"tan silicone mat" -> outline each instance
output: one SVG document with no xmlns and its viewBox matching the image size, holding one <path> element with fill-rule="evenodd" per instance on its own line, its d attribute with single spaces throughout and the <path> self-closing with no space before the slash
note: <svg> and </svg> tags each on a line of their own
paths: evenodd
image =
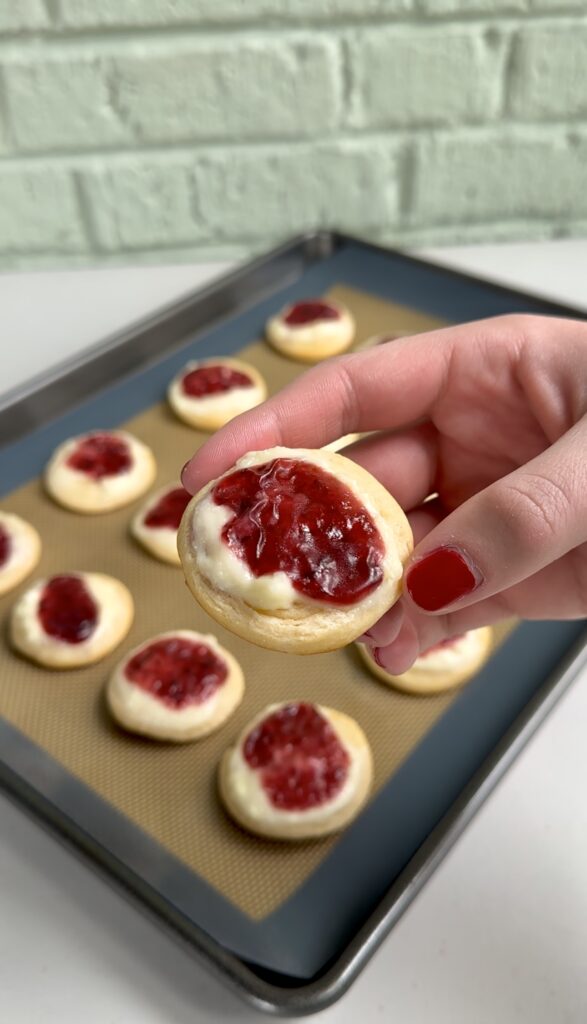
<svg viewBox="0 0 587 1024">
<path fill-rule="evenodd" d="M 0 713 L 72 773 L 103 797 L 252 918 L 262 918 L 284 901 L 328 854 L 336 838 L 298 845 L 267 842 L 248 836 L 228 821 L 216 797 L 216 768 L 222 753 L 250 718 L 268 702 L 293 699 L 314 700 L 343 710 L 360 722 L 373 746 L 377 792 L 454 698 L 454 694 L 423 698 L 399 694 L 374 680 L 352 649 L 306 658 L 263 651 L 243 642 L 214 624 L 189 596 L 180 570 L 155 561 L 132 542 L 127 529 L 137 504 L 104 516 L 84 517 L 62 510 L 45 496 L 40 481 L 33 481 L 1 501 L 3 509 L 21 514 L 38 528 L 43 540 L 43 559 L 33 578 L 56 572 L 79 570 L 107 572 L 125 582 L 135 596 L 136 616 L 132 631 L 119 650 L 96 666 L 61 674 L 38 668 L 12 653 L 6 641 L 10 607 L 24 586 L 0 600 L 3 640 L 0 646 Z M 176 627 L 214 632 L 242 663 L 248 688 L 241 708 L 217 734 L 197 743 L 181 746 L 146 741 L 124 733 L 110 721 L 102 696 L 104 682 L 122 653 L 155 633 Z M 155 487 L 172 480 L 204 436 L 179 423 L 163 403 L 130 420 L 125 426 L 154 449 L 159 469 Z M 437 320 L 349 289 L 336 286 L 329 294 L 348 303 L 357 320 L 359 344 L 373 333 L 419 331 L 439 325 Z M 242 350 L 242 355 L 263 372 L 273 393 L 303 369 L 278 355 L 261 341 Z"/>
</svg>

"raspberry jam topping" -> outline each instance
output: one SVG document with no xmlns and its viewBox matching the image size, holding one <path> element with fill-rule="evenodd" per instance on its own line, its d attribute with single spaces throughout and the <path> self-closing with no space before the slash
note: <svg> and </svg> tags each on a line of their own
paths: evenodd
<svg viewBox="0 0 587 1024">
<path fill-rule="evenodd" d="M 144 647 L 131 658 L 124 669 L 126 678 L 174 710 L 179 710 L 192 704 L 204 704 L 225 681 L 228 673 L 226 663 L 204 643 L 177 636 L 157 640 Z"/>
<path fill-rule="evenodd" d="M 1 523 L 0 525 L 0 569 L 6 564 L 10 556 L 12 547 L 12 541 L 9 533 Z"/>
<path fill-rule="evenodd" d="M 144 525 L 153 528 L 168 528 L 174 530 L 178 530 L 185 509 L 192 496 L 182 487 L 177 487 L 165 493 L 148 512 L 144 519 Z"/>
<path fill-rule="evenodd" d="M 89 637 L 95 628 L 98 620 L 98 608 L 81 577 L 73 575 L 58 575 L 50 578 L 43 589 L 38 608 L 38 616 L 45 632 L 56 639 L 72 644 L 81 643 Z"/>
<path fill-rule="evenodd" d="M 245 562 L 256 577 L 281 571 L 286 573 L 295 589 L 307 598 L 347 606 L 363 598 L 378 586 L 383 576 L 383 540 L 363 505 L 345 485 L 313 463 L 279 457 L 266 464 L 238 470 L 221 479 L 211 491 L 215 503 L 229 508 L 235 513 L 223 528 L 222 537 L 232 551 Z"/>
<path fill-rule="evenodd" d="M 67 465 L 73 469 L 86 474 L 94 480 L 98 480 L 128 472 L 132 463 L 129 447 L 125 440 L 107 433 L 96 433 L 87 436 L 81 440 L 67 460 Z"/>
<path fill-rule="evenodd" d="M 285 323 L 293 327 L 309 324 L 317 321 L 332 320 L 340 319 L 340 313 L 338 309 L 332 305 L 319 299 L 312 299 L 295 303 L 289 309 L 284 319 Z"/>
<path fill-rule="evenodd" d="M 463 633 L 443 640 L 422 653 L 421 657 L 426 657 L 438 651 L 455 646 L 467 635 Z"/>
<path fill-rule="evenodd" d="M 280 810 L 289 811 L 309 810 L 331 800 L 342 788 L 348 774 L 350 758 L 331 726 L 314 705 L 307 703 L 291 703 L 280 708 L 259 723 L 246 738 L 243 748 L 244 758 L 250 767 L 259 771 L 263 787 L 271 803 Z"/>
<path fill-rule="evenodd" d="M 226 392 L 235 388 L 251 387 L 253 383 L 252 379 L 246 374 L 227 365 L 219 364 L 201 366 L 188 372 L 182 379 L 182 389 L 189 397 L 198 398 Z"/>
</svg>

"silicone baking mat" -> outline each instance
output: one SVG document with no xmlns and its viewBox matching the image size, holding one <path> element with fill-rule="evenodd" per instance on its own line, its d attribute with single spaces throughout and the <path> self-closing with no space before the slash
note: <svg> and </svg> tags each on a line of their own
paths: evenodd
<svg viewBox="0 0 587 1024">
<path fill-rule="evenodd" d="M 130 887 L 146 886 L 173 911 L 246 960 L 297 978 L 311 978 L 340 952 L 449 807 L 482 760 L 578 635 L 575 623 L 518 627 L 476 679 L 459 692 L 420 699 L 391 691 L 371 676 L 352 649 L 308 659 L 262 651 L 224 632 L 207 618 L 186 592 L 180 570 L 155 562 L 129 539 L 128 526 L 137 504 L 103 517 L 79 517 L 58 508 L 45 495 L 37 477 L 54 445 L 78 431 L 123 423 L 154 449 L 160 470 L 156 486 L 171 479 L 204 436 L 179 423 L 161 400 L 169 379 L 189 357 L 239 352 L 262 370 L 273 392 L 304 369 L 271 351 L 258 337 L 266 316 L 290 298 L 323 292 L 346 301 L 357 318 L 359 346 L 371 333 L 410 333 L 471 315 L 466 301 L 463 316 L 447 300 L 446 286 L 407 288 L 402 258 L 389 256 L 353 246 L 304 273 L 291 285 L 169 354 L 164 347 L 152 366 L 96 394 L 80 406 L 9 447 L 0 456 L 3 508 L 19 512 L 38 526 L 44 541 L 43 559 L 36 575 L 78 569 L 106 571 L 128 583 L 138 608 L 132 632 L 118 651 L 95 667 L 63 674 L 43 671 L 12 655 L 6 642 L 6 624 L 15 593 L 0 600 L 4 637 L 0 650 L 0 699 L 2 751 L 8 763 L 16 750 L 26 750 L 19 774 L 58 809 L 64 832 L 75 828 L 110 857 L 118 875 L 126 872 Z M 375 752 L 375 784 L 371 804 L 341 837 L 293 846 L 256 839 L 239 830 L 225 816 L 216 797 L 216 767 L 221 754 L 250 716 L 269 701 L 295 698 L 315 700 L 346 710 L 364 726 Z M 122 652 L 157 631 L 176 627 L 213 631 L 243 664 L 248 688 L 241 708 L 221 731 L 199 743 L 177 747 L 130 737 L 111 723 L 102 698 L 103 683 Z M 410 302 L 397 302 L 397 293 L 409 296 Z M 381 296 L 396 292 L 395 302 Z"/>
</svg>

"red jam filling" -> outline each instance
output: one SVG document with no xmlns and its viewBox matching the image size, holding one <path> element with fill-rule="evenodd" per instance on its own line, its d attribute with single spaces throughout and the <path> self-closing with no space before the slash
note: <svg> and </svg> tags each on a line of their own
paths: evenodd
<svg viewBox="0 0 587 1024">
<path fill-rule="evenodd" d="M 178 529 L 185 509 L 191 498 L 190 494 L 182 487 L 177 487 L 164 494 L 148 512 L 144 519 L 144 525 L 153 528 L 168 528 L 174 530 Z"/>
<path fill-rule="evenodd" d="M 289 811 L 307 810 L 319 806 L 332 799 L 342 788 L 348 774 L 350 757 L 329 723 L 311 703 L 293 703 L 280 708 L 257 725 L 246 739 L 243 748 L 244 758 L 251 768 L 259 771 L 263 787 L 271 803 L 280 810 Z"/>
<path fill-rule="evenodd" d="M 38 616 L 46 633 L 54 638 L 72 644 L 81 643 L 89 637 L 95 628 L 98 620 L 98 608 L 81 577 L 72 575 L 61 575 L 49 578 L 42 592 L 38 609 Z"/>
<path fill-rule="evenodd" d="M 226 663 L 205 644 L 176 636 L 155 641 L 139 651 L 130 659 L 125 668 L 126 678 L 176 711 L 187 706 L 206 702 L 225 681 L 228 673 Z"/>
<path fill-rule="evenodd" d="M 226 392 L 235 388 L 251 387 L 253 383 L 252 379 L 246 374 L 222 363 L 217 365 L 205 365 L 188 372 L 182 379 L 182 388 L 185 394 L 195 399 Z"/>
<path fill-rule="evenodd" d="M 125 440 L 107 433 L 96 433 L 87 436 L 81 440 L 67 460 L 67 464 L 70 468 L 84 473 L 95 480 L 117 475 L 130 470 L 132 463 L 129 447 Z"/>
<path fill-rule="evenodd" d="M 312 463 L 279 457 L 266 464 L 236 471 L 221 479 L 211 491 L 215 503 L 229 508 L 235 513 L 223 528 L 222 537 L 231 550 L 244 561 L 256 577 L 281 571 L 286 573 L 295 589 L 307 598 L 342 605 L 350 605 L 365 597 L 379 585 L 383 576 L 383 540 L 363 505 L 344 484 Z"/>
<path fill-rule="evenodd" d="M 422 653 L 421 657 L 425 657 L 440 650 L 456 646 L 458 642 L 462 640 L 466 634 L 463 633 L 443 640 Z"/>
<path fill-rule="evenodd" d="M 338 309 L 329 303 L 316 299 L 301 301 L 294 304 L 290 307 L 284 319 L 285 323 L 292 327 L 306 325 L 317 321 L 332 320 L 340 319 L 340 313 Z"/>
<path fill-rule="evenodd" d="M 0 523 L 0 569 L 6 564 L 11 554 L 12 546 L 12 541 L 9 533 Z"/>
</svg>

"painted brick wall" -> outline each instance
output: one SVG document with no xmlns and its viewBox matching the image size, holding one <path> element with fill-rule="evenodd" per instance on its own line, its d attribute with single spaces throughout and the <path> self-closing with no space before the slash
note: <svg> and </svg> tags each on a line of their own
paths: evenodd
<svg viewBox="0 0 587 1024">
<path fill-rule="evenodd" d="M 544 237 L 587 233 L 587 0 L 218 0 L 0 0 L 0 267 L 149 260 L 178 260 L 242 254 L 259 250 L 292 233 L 316 225 L 333 225 L 383 241 L 405 244 Z"/>
</svg>

